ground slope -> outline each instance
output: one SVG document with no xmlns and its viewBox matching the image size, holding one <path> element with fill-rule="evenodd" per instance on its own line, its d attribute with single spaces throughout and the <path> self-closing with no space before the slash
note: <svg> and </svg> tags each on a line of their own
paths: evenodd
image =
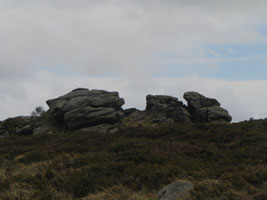
<svg viewBox="0 0 267 200">
<path fill-rule="evenodd" d="M 153 125 L 147 124 L 135 126 L 130 124 L 121 128 L 115 133 L 86 133 L 78 132 L 46 134 L 38 135 L 8 137 L 0 139 L 0 199 L 52 199 L 130 199 L 150 200 L 157 199 L 154 194 L 162 187 L 178 179 L 184 179 L 194 183 L 194 188 L 191 192 L 192 199 L 248 199 L 263 200 L 267 198 L 267 120 L 251 120 L 251 121 L 229 124 L 165 124 Z"/>
</svg>

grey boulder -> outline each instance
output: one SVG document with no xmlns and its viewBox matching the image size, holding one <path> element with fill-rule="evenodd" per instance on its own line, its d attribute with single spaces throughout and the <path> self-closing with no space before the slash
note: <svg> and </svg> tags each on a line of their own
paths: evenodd
<svg viewBox="0 0 267 200">
<path fill-rule="evenodd" d="M 114 133 L 118 132 L 119 129 L 113 126 L 114 125 L 106 124 L 100 124 L 102 125 L 98 125 L 90 127 L 80 129 L 80 131 L 84 132 L 88 132 L 87 133 L 89 132 L 100 133 Z"/>
<path fill-rule="evenodd" d="M 123 111 L 124 116 L 129 116 L 133 114 L 134 113 L 140 112 L 141 111 L 135 108 L 129 108 L 124 110 Z"/>
<path fill-rule="evenodd" d="M 53 128 L 47 125 L 43 124 L 44 125 L 39 126 L 34 129 L 33 130 L 33 135 L 42 134 L 53 133 L 52 129 Z"/>
<path fill-rule="evenodd" d="M 73 130 L 97 125 L 104 123 L 109 123 L 107 124 L 118 122 L 123 115 L 121 107 L 124 103 L 124 99 L 119 97 L 118 92 L 109 92 L 102 90 L 91 90 L 83 88 L 78 88 L 63 96 L 53 99 L 47 101 L 49 108 L 48 114 L 55 124 L 58 125 L 63 126 L 69 130 Z"/>
<path fill-rule="evenodd" d="M 220 106 L 220 104 L 217 100 L 212 98 L 208 98 L 196 92 L 188 92 L 184 93 L 184 98 L 188 103 L 188 107 L 191 109 L 199 109 L 205 107 Z"/>
<path fill-rule="evenodd" d="M 158 111 L 161 110 L 165 110 L 169 108 L 167 107 L 178 107 L 183 106 L 183 103 L 180 101 L 178 101 L 178 98 L 170 96 L 164 95 L 147 95 L 146 98 L 147 103 L 146 104 L 146 110 L 154 110 Z"/>
<path fill-rule="evenodd" d="M 32 135 L 33 133 L 33 129 L 31 125 L 32 124 L 28 124 L 28 125 L 21 127 L 17 127 L 16 130 L 16 135 Z"/>
<path fill-rule="evenodd" d="M 191 115 L 181 101 L 178 101 L 178 98 L 170 96 L 164 95 L 148 95 L 146 98 L 147 102 L 146 107 L 146 111 L 149 112 L 156 114 L 158 113 L 160 116 L 161 119 L 163 113 L 165 116 L 173 121 L 178 122 L 190 122 L 191 120 Z"/>
<path fill-rule="evenodd" d="M 166 186 L 158 192 L 158 196 L 160 200 L 182 200 L 186 198 L 190 197 L 190 190 L 194 189 L 193 188 L 193 184 L 191 182 L 183 181 L 178 181 L 173 183 L 172 183 Z"/>
<path fill-rule="evenodd" d="M 31 117 L 27 116 L 17 116 L 19 117 L 9 118 L 7 119 L 2 122 L 0 128 L 0 134 L 3 135 L 31 135 L 32 133 L 33 125 L 35 120 Z"/>
<path fill-rule="evenodd" d="M 198 122 L 231 122 L 232 118 L 229 114 L 228 111 L 221 107 L 220 108 L 220 103 L 215 99 L 206 97 L 196 92 L 187 92 L 184 94 L 184 98 L 188 103 L 188 109 L 192 116 L 193 121 Z"/>
<path fill-rule="evenodd" d="M 196 113 L 197 115 L 199 120 L 203 122 L 229 122 L 233 119 L 232 118 L 229 114 L 227 110 L 218 106 L 214 106 L 210 107 L 204 107 L 197 110 L 196 109 Z"/>
<path fill-rule="evenodd" d="M 47 103 L 50 108 L 50 109 L 59 108 L 63 109 L 64 111 L 68 111 L 77 108 L 86 106 L 99 107 L 111 107 L 117 109 L 118 109 L 125 103 L 124 99 L 120 98 L 118 92 L 109 92 L 102 90 L 91 90 L 82 88 L 78 88 L 63 96 L 61 96 L 55 99 L 48 100 Z"/>
</svg>

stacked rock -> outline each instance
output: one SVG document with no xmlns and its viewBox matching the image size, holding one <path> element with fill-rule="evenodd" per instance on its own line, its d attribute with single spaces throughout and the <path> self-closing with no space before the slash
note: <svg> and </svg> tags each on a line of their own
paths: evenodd
<svg viewBox="0 0 267 200">
<path fill-rule="evenodd" d="M 170 96 L 162 95 L 148 95 L 146 98 L 147 102 L 146 107 L 146 111 L 149 112 L 157 113 L 162 114 L 176 122 L 190 122 L 191 120 L 191 115 L 181 101 L 178 101 L 178 98 Z"/>
<path fill-rule="evenodd" d="M 124 99 L 120 98 L 118 92 L 109 92 L 102 90 L 90 90 L 83 88 L 78 88 L 63 96 L 61 96 L 55 99 L 48 100 L 47 103 L 50 109 L 48 110 L 49 116 L 54 120 L 55 124 L 64 126 L 68 130 L 73 130 L 96 125 L 108 123 L 109 124 L 118 122 L 123 116 L 123 113 L 121 107 L 124 103 Z"/>
<path fill-rule="evenodd" d="M 192 120 L 195 122 L 231 122 L 232 118 L 229 114 L 228 111 L 221 107 L 220 108 L 220 103 L 215 99 L 206 97 L 196 92 L 187 92 L 184 94 L 184 98 L 188 103 L 188 109 L 192 116 Z"/>
</svg>

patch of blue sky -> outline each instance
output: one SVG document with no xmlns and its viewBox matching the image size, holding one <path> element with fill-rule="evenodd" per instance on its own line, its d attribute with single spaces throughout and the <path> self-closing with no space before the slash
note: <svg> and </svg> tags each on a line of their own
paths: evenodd
<svg viewBox="0 0 267 200">
<path fill-rule="evenodd" d="M 224 61 L 217 64 L 219 65 L 218 69 L 210 73 L 206 73 L 206 76 L 211 77 L 219 78 L 227 80 L 258 80 L 267 79 L 267 67 L 265 63 L 264 65 L 264 58 L 260 57 L 254 57 L 256 58 L 245 60 L 241 59 L 241 60 Z"/>
<path fill-rule="evenodd" d="M 258 27 L 257 31 L 262 35 L 262 36 L 267 37 L 267 25 L 265 24 L 263 25 Z"/>
<path fill-rule="evenodd" d="M 206 75 L 220 78 L 234 80 L 252 80 L 267 79 L 267 65 L 266 61 L 267 55 L 267 44 L 263 43 L 262 44 L 246 45 L 232 45 L 216 46 L 212 46 L 207 47 L 207 57 L 214 59 L 215 63 L 219 66 L 215 72 L 213 71 L 210 75 L 209 73 Z"/>
<path fill-rule="evenodd" d="M 253 57 L 261 55 L 267 55 L 267 43 L 259 43 L 255 44 L 247 44 L 225 45 L 210 45 L 206 46 L 206 47 L 207 56 L 213 57 L 232 58 L 239 58 L 241 57 L 246 58 Z"/>
<path fill-rule="evenodd" d="M 180 77 L 194 75 L 198 75 L 203 77 L 212 78 L 218 78 L 228 80 L 256 80 L 267 79 L 267 44 L 263 43 L 262 44 L 246 45 L 210 45 L 206 46 L 206 55 L 199 57 L 186 57 L 188 58 L 167 55 L 163 56 L 162 60 L 164 60 L 164 69 L 161 70 L 160 74 L 161 76 L 176 77 Z M 155 76 L 159 76 L 159 74 L 154 74 Z"/>
</svg>

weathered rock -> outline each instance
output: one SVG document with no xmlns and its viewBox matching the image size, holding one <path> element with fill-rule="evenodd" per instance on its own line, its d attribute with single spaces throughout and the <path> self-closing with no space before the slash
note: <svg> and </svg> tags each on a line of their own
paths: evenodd
<svg viewBox="0 0 267 200">
<path fill-rule="evenodd" d="M 120 98 L 118 92 L 109 92 L 102 90 L 90 90 L 82 88 L 78 88 L 65 95 L 52 100 L 48 100 L 47 103 L 50 108 L 48 112 L 49 115 L 57 125 L 61 125 L 65 126 L 69 130 L 73 130 L 105 123 L 113 123 L 118 122 L 123 115 L 121 107 L 124 103 L 124 99 Z"/>
<path fill-rule="evenodd" d="M 180 122 L 191 122 L 191 115 L 189 111 L 188 111 L 186 107 L 178 107 L 174 110 L 172 110 L 166 115 L 174 119 L 175 121 Z"/>
<path fill-rule="evenodd" d="M 150 121 L 150 122 L 155 123 L 170 123 L 174 122 L 174 120 L 165 116 L 166 115 L 158 114 L 157 116 L 152 118 Z"/>
<path fill-rule="evenodd" d="M 164 95 L 147 95 L 146 99 L 147 101 L 146 106 L 146 110 L 154 110 L 158 111 L 161 110 L 165 110 L 169 108 L 170 107 L 179 107 L 183 106 L 183 103 L 180 101 L 178 101 L 178 98 L 170 96 Z"/>
<path fill-rule="evenodd" d="M 184 93 L 184 98 L 188 103 L 189 110 L 190 109 L 199 109 L 205 107 L 220 106 L 220 104 L 217 100 L 212 98 L 208 98 L 196 92 L 188 92 Z"/>
<path fill-rule="evenodd" d="M 17 127 L 16 130 L 16 135 L 32 135 L 33 133 L 33 129 L 31 125 L 32 124 L 28 124 L 28 125 L 21 127 Z"/>
<path fill-rule="evenodd" d="M 123 111 L 124 116 L 128 116 L 134 113 L 139 112 L 141 111 L 135 108 L 129 108 L 124 110 Z"/>
<path fill-rule="evenodd" d="M 88 132 L 103 133 L 114 133 L 118 131 L 118 128 L 114 127 L 113 125 L 107 124 L 102 124 L 100 125 L 94 126 L 80 129 L 80 131 L 84 132 Z"/>
<path fill-rule="evenodd" d="M 187 100 L 188 104 L 188 109 L 191 114 L 193 121 L 198 122 L 231 122 L 232 118 L 229 114 L 228 111 L 221 107 L 220 108 L 220 103 L 215 99 L 211 98 L 208 98 L 196 92 L 186 92 L 184 95 L 184 99 Z"/>
<path fill-rule="evenodd" d="M 33 120 L 31 117 L 25 116 L 18 116 L 20 117 L 9 118 L 3 121 L 0 130 L 0 134 L 5 135 L 28 135 L 32 134 L 32 126 Z"/>
<path fill-rule="evenodd" d="M 54 132 L 52 131 L 51 127 L 44 124 L 38 127 L 33 130 L 33 135 L 41 134 L 52 133 Z"/>
<path fill-rule="evenodd" d="M 88 106 L 87 107 L 75 109 L 66 113 L 65 112 L 64 119 L 65 127 L 69 130 L 73 130 L 91 126 L 94 126 L 100 124 L 108 123 L 108 124 L 117 122 L 123 117 L 123 113 L 112 108 L 101 108 L 103 107 L 96 108 Z"/>
<path fill-rule="evenodd" d="M 0 137 L 4 137 L 9 136 L 9 132 L 3 129 L 1 129 L 0 132 Z"/>
<path fill-rule="evenodd" d="M 132 114 L 127 115 L 123 114 L 125 115 L 123 120 L 124 122 L 122 123 L 127 124 L 136 125 L 138 121 L 138 123 L 139 123 L 143 121 L 146 117 L 147 113 L 145 111 L 135 110 L 137 111 L 130 113 Z"/>
<path fill-rule="evenodd" d="M 181 101 L 178 101 L 178 98 L 170 96 L 162 95 L 148 95 L 146 98 L 147 102 L 146 111 L 160 114 L 161 115 L 163 114 L 168 118 L 176 122 L 190 122 L 191 120 L 191 115 Z M 162 121 L 166 121 L 165 119 Z"/>
<path fill-rule="evenodd" d="M 124 104 L 124 99 L 120 98 L 118 92 L 109 92 L 102 90 L 91 90 L 80 88 L 78 88 L 63 96 L 56 98 L 57 99 L 48 100 L 47 103 L 50 108 L 50 112 L 51 112 L 56 108 L 62 109 L 65 112 L 78 108 L 83 107 L 89 106 L 94 107 L 109 107 L 113 108 L 118 109 Z"/>
<path fill-rule="evenodd" d="M 160 200 L 182 200 L 186 198 L 190 197 L 190 190 L 194 189 L 193 188 L 193 184 L 191 182 L 183 181 L 178 181 L 164 187 L 163 189 L 158 192 L 158 197 L 159 195 Z"/>
<path fill-rule="evenodd" d="M 218 106 L 214 106 L 210 107 L 204 107 L 197 110 L 196 109 L 196 113 L 198 117 L 199 120 L 200 118 L 200 121 L 207 122 L 230 122 L 232 119 L 230 115 L 229 115 L 227 110 Z"/>
<path fill-rule="evenodd" d="M 0 121 L 0 135 L 3 135 L 5 131 L 3 128 L 3 123 L 4 122 Z"/>
</svg>

